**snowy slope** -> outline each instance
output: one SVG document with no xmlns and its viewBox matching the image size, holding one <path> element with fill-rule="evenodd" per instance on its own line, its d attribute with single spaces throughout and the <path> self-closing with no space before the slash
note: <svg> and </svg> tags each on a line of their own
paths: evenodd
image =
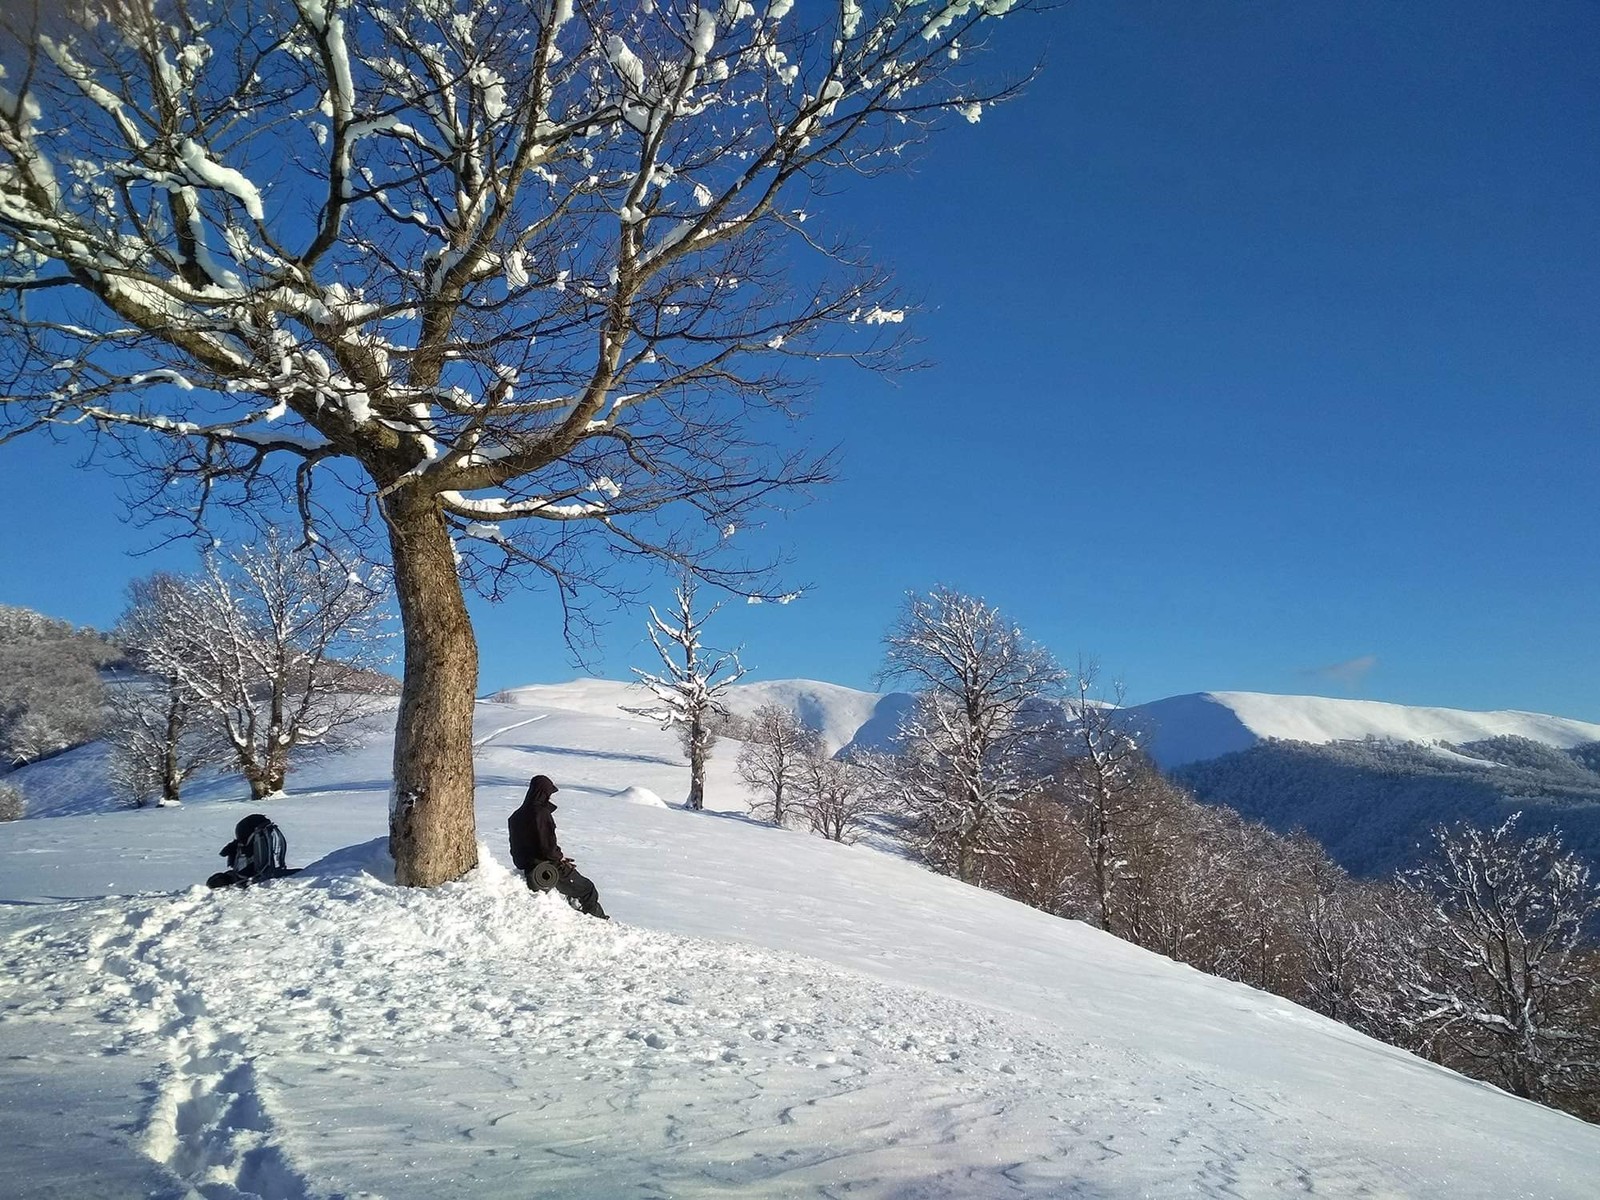
<svg viewBox="0 0 1600 1200">
<path fill-rule="evenodd" d="M 1439 1069 L 1289 1004 L 875 853 L 757 825 L 742 817 L 727 753 L 712 763 L 711 813 L 635 804 L 643 791 L 678 799 L 688 782 L 672 738 L 649 722 L 604 709 L 585 688 L 565 707 L 557 689 L 479 708 L 479 820 L 486 861 L 468 881 L 423 894 L 385 882 L 386 740 L 305 766 L 272 809 L 306 874 L 241 894 L 196 889 L 246 804 L 223 801 L 0 825 L 0 1194 L 9 1197 L 595 1197 L 724 1196 L 802 1197 L 1235 1196 L 1592 1197 L 1600 1130 Z M 505 870 L 504 819 L 536 770 L 557 778 L 563 845 L 598 882 L 615 923 L 593 923 L 526 889 Z"/>
<path fill-rule="evenodd" d="M 563 710 L 605 716 L 615 715 L 624 707 L 649 707 L 652 697 L 647 689 L 636 682 L 583 678 L 559 684 L 532 685 L 505 690 L 492 697 L 493 702 L 532 709 L 559 708 Z"/>
<path fill-rule="evenodd" d="M 1247 749 L 1268 738 L 1321 744 L 1372 737 L 1427 745 L 1441 742 L 1466 743 L 1504 735 L 1518 736 L 1563 749 L 1600 740 L 1600 725 L 1561 717 L 1514 711 L 1483 712 L 1407 706 L 1370 701 L 1242 692 L 1214 692 L 1172 697 L 1127 709 L 1130 721 L 1145 734 L 1147 747 L 1160 765 L 1168 768 Z"/>
<path fill-rule="evenodd" d="M 749 716 L 762 705 L 775 704 L 794 712 L 805 726 L 820 733 L 828 748 L 835 751 L 860 739 L 862 744 L 885 744 L 897 728 L 899 716 L 910 699 L 899 692 L 884 695 L 813 680 L 781 680 L 732 685 L 724 694 L 729 711 L 739 716 Z M 539 685 L 510 689 L 494 696 L 495 701 L 528 707 L 550 704 L 598 715 L 612 715 L 622 708 L 652 708 L 652 695 L 639 684 L 587 679 L 557 685 Z"/>
<path fill-rule="evenodd" d="M 901 693 L 881 694 L 865 692 L 833 684 L 807 680 L 785 680 L 738 685 L 729 691 L 729 708 L 740 715 L 748 715 L 762 705 L 775 704 L 793 711 L 805 726 L 820 733 L 827 749 L 836 751 L 850 744 L 885 745 L 898 727 L 899 718 L 910 698 Z"/>
</svg>

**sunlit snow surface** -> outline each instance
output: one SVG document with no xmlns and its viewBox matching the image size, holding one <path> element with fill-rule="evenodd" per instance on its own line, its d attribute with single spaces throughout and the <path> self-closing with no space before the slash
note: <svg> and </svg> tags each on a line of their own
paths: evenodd
<svg viewBox="0 0 1600 1200">
<path fill-rule="evenodd" d="M 479 706 L 480 869 L 465 881 L 427 894 L 391 887 L 383 850 L 389 747 L 381 735 L 361 749 L 300 766 L 286 798 L 269 805 L 305 874 L 239 894 L 198 888 L 247 805 L 221 784 L 180 809 L 62 816 L 0 825 L 0 1196 L 11 1197 L 665 1197 L 1354 1196 L 1593 1197 L 1600 1172 L 1600 1130 L 1435 1068 L 1277 999 L 1210 978 L 1099 934 L 953 883 L 890 856 L 748 822 L 724 742 L 712 769 L 710 813 L 650 805 L 648 793 L 676 802 L 688 785 L 672 734 L 616 711 L 603 687 L 523 691 L 519 705 Z M 505 867 L 505 818 L 535 771 L 556 778 L 562 845 L 598 883 L 614 923 L 594 922 L 526 889 Z M 94 771 L 61 763 L 60 812 L 93 809 Z"/>
</svg>

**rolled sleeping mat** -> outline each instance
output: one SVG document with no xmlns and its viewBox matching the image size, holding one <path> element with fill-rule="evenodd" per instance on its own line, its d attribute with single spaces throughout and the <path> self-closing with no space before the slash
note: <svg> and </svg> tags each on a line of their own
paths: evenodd
<svg viewBox="0 0 1600 1200">
<path fill-rule="evenodd" d="M 549 891 L 556 887 L 560 877 L 559 869 L 556 863 L 547 860 L 543 860 L 536 863 L 527 873 L 529 885 L 540 891 Z"/>
</svg>

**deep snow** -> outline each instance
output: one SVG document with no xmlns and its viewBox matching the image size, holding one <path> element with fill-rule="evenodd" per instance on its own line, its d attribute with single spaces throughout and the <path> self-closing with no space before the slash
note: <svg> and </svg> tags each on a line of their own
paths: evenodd
<svg viewBox="0 0 1600 1200">
<path fill-rule="evenodd" d="M 775 1197 L 1268 1196 L 1592 1197 L 1600 1165 L 1600 1130 L 1454 1075 L 1268 995 L 1208 977 L 1088 929 L 965 887 L 890 856 L 758 825 L 743 817 L 727 744 L 712 766 L 710 813 L 651 805 L 650 794 L 676 802 L 688 782 L 671 734 L 611 708 L 599 687 L 520 691 L 520 705 L 479 705 L 480 869 L 463 882 L 425 894 L 391 887 L 383 848 L 389 745 L 380 733 L 360 749 L 303 764 L 270 810 L 306 873 L 243 893 L 197 888 L 247 805 L 219 784 L 183 809 L 68 815 L 0 827 L 0 1194 L 18 1197 L 640 1197 L 726 1195 Z M 562 844 L 597 882 L 614 923 L 593 922 L 525 889 L 505 868 L 505 817 L 536 770 L 556 777 Z M 98 786 L 89 766 L 58 761 L 60 804 L 83 814 Z"/>
</svg>

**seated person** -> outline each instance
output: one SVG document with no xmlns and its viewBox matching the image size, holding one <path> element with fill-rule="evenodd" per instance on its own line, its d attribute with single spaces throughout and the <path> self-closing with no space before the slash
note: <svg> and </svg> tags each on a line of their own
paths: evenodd
<svg viewBox="0 0 1600 1200">
<path fill-rule="evenodd" d="M 531 780 L 523 804 L 508 817 L 512 862 L 522 872 L 529 887 L 538 890 L 531 872 L 541 861 L 555 864 L 558 874 L 555 889 L 579 906 L 585 914 L 602 919 L 609 919 L 599 903 L 597 890 L 591 881 L 578 872 L 573 861 L 564 855 L 557 841 L 553 815 L 556 807 L 549 798 L 560 789 L 546 775 L 536 775 Z"/>
</svg>

